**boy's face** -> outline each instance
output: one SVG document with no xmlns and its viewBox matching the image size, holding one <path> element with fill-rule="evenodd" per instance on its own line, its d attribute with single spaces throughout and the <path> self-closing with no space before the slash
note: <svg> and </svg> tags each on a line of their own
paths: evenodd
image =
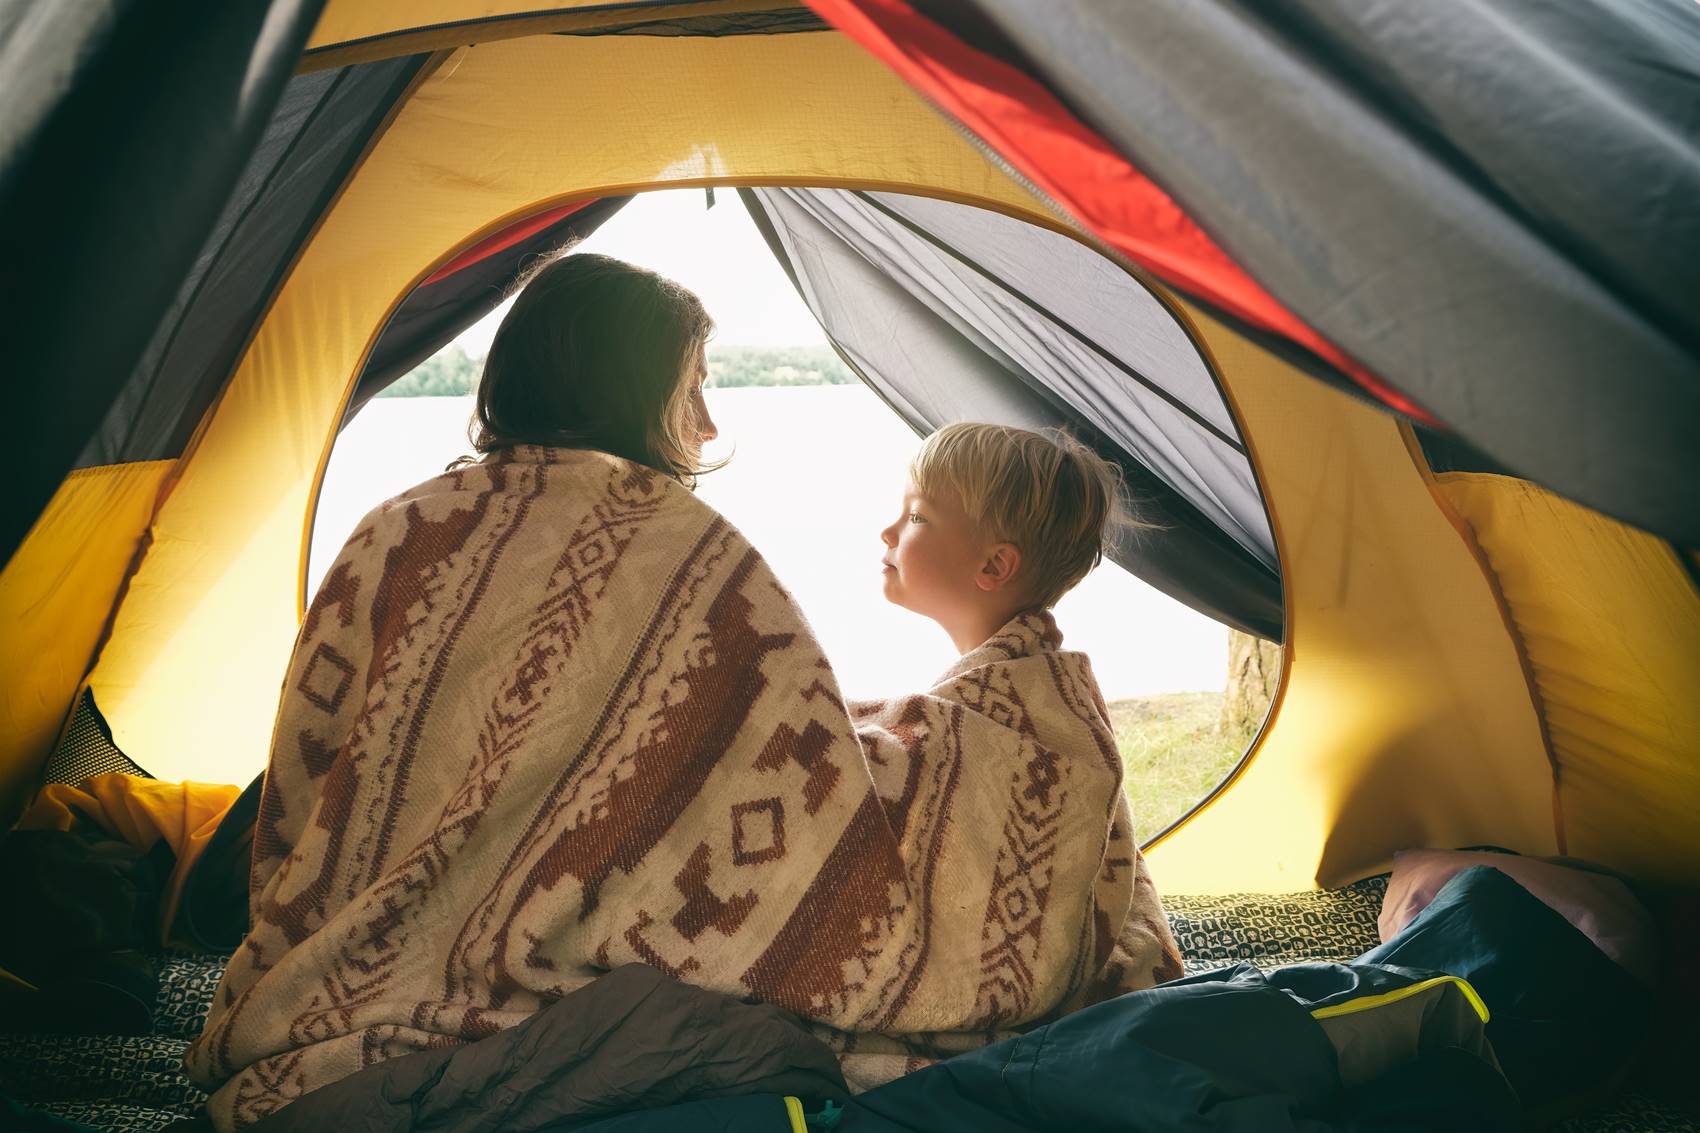
<svg viewBox="0 0 1700 1133">
<path fill-rule="evenodd" d="M 880 533 L 887 550 L 882 558 L 885 597 L 893 603 L 947 624 L 985 598 L 984 589 L 976 581 L 985 563 L 985 543 L 958 501 L 952 497 L 932 498 L 922 496 L 912 483 L 906 487 L 902 511 L 898 519 Z"/>
</svg>

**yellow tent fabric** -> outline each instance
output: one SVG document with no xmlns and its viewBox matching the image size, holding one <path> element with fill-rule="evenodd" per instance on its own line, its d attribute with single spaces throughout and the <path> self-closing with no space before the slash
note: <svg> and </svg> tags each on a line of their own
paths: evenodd
<svg viewBox="0 0 1700 1133">
<path fill-rule="evenodd" d="M 1171 892 L 1278 891 L 1338 885 L 1386 867 L 1399 848 L 1493 843 L 1528 853 L 1556 853 L 1550 810 L 1551 780 L 1533 704 L 1486 577 L 1435 503 L 1393 420 L 1298 373 L 1197 310 L 1186 308 L 1189 320 L 1234 404 L 1269 507 L 1283 570 L 1286 605 L 1285 676 L 1265 728 L 1233 786 L 1148 852 L 1154 873 Z"/>
<path fill-rule="evenodd" d="M 0 661 L 0 799 L 14 808 L 32 786 L 85 671 L 123 751 L 163 777 L 244 783 L 264 764 L 282 675 L 297 627 L 315 495 L 354 376 L 391 311 L 438 264 L 514 219 L 556 202 L 663 187 L 768 184 L 863 187 L 947 197 L 1057 228 L 1055 217 L 889 73 L 833 31 L 713 37 L 556 35 L 632 18 L 631 10 L 575 2 L 539 9 L 505 0 L 424 0 L 412 6 L 331 0 L 303 69 L 439 48 L 299 257 L 223 394 L 180 459 L 75 474 L 0 579 L 0 616 L 18 629 Z M 1285 673 L 1269 722 L 1232 782 L 1150 852 L 1164 887 L 1176 892 L 1277 891 L 1344 882 L 1382 868 L 1398 848 L 1490 843 L 1542 855 L 1566 849 L 1666 885 L 1700 886 L 1700 696 L 1700 597 L 1669 546 L 1508 478 L 1429 473 L 1409 435 L 1391 420 L 1299 373 L 1223 324 L 1156 289 L 1190 332 L 1227 393 L 1271 514 L 1287 594 Z M 669 14 L 760 13 L 782 4 L 707 0 Z"/>
<path fill-rule="evenodd" d="M 168 942 L 189 874 L 204 852 L 222 818 L 241 793 L 238 787 L 223 784 L 169 783 L 118 773 L 95 776 L 77 785 L 49 784 L 17 822 L 17 829 L 69 831 L 82 821 L 90 822 L 139 850 L 148 850 L 162 839 L 170 845 L 177 857 L 160 910 L 161 943 Z"/>
<path fill-rule="evenodd" d="M 1658 885 L 1693 886 L 1700 853 L 1700 644 L 1700 592 L 1669 544 L 1514 477 L 1446 472 L 1437 478 L 1447 496 L 1470 524 L 1496 574 L 1528 656 L 1551 741 L 1565 850 Z"/>
<path fill-rule="evenodd" d="M 42 763 L 57 738 L 152 517 L 158 495 L 175 462 L 158 461 L 74 471 L 60 487 L 28 539 L 0 573 L 0 625 L 6 626 L 4 650 L 0 650 L 0 811 L 8 824 L 34 786 Z"/>
<path fill-rule="evenodd" d="M 631 4 L 609 4 L 604 0 L 569 0 L 544 7 L 525 0 L 416 0 L 407 4 L 373 3 L 368 0 L 339 0 L 327 4 L 307 44 L 302 70 L 309 70 L 514 37 L 579 32 L 631 23 L 646 15 Z M 667 6 L 666 18 L 675 22 L 706 16 L 724 16 L 796 9 L 795 0 L 703 0 Z"/>
</svg>

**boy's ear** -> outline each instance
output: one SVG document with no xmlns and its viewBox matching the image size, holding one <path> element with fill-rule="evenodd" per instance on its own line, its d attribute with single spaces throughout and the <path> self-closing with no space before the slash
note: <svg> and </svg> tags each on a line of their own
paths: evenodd
<svg viewBox="0 0 1700 1133">
<path fill-rule="evenodd" d="M 984 591 L 991 592 L 1009 585 L 1017 574 L 1021 564 L 1020 550 L 1011 543 L 999 543 L 992 548 L 976 577 L 976 585 Z"/>
</svg>

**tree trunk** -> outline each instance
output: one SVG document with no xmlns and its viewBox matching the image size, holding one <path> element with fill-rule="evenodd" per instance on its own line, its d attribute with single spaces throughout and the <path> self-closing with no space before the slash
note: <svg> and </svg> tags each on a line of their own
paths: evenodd
<svg viewBox="0 0 1700 1133">
<path fill-rule="evenodd" d="M 1273 696 L 1280 672 L 1280 645 L 1231 629 L 1229 633 L 1229 666 L 1218 728 L 1224 736 L 1252 736 L 1261 725 Z"/>
</svg>

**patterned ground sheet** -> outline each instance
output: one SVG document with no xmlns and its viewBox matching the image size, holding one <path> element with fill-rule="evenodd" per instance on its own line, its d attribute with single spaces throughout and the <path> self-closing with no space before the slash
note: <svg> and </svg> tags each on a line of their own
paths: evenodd
<svg viewBox="0 0 1700 1133">
<path fill-rule="evenodd" d="M 205 1097 L 182 1073 L 180 1059 L 189 1039 L 198 1033 L 224 965 L 221 957 L 172 954 L 163 959 L 161 1000 L 154 1035 L 132 1037 L 80 1036 L 0 1036 L 0 1090 L 52 1113 L 118 1133 L 151 1133 L 196 1110 Z M 1349 960 L 1378 943 L 1376 923 L 1386 882 L 1376 877 L 1342 890 L 1285 895 L 1165 896 L 1172 928 L 1191 972 L 1245 960 L 1266 968 L 1307 960 Z M 1650 1099 L 1630 1094 L 1602 1113 L 1563 1125 L 1561 1133 L 1700 1133 L 1700 1123 L 1669 1112 Z"/>
</svg>

